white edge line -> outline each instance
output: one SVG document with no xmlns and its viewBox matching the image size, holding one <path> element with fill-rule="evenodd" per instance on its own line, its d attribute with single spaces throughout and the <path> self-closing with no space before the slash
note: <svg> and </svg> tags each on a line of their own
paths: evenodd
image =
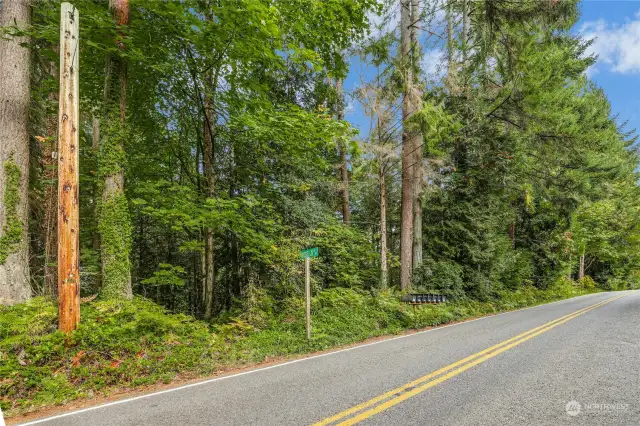
<svg viewBox="0 0 640 426">
<path fill-rule="evenodd" d="M 414 336 L 446 328 L 495 317 L 540 307 L 572 300 L 593 295 L 599 295 L 613 293 L 618 293 L 617 292 L 602 292 L 589 294 L 528 307 L 486 316 L 440 326 L 436 326 L 427 330 L 424 330 L 350 347 L 334 351 L 297 359 L 269 366 L 220 377 L 213 378 L 198 382 L 133 397 L 119 400 L 49 417 L 32 421 L 25 423 L 19 423 L 15 426 L 27 426 L 46 422 L 61 418 L 99 409 L 143 399 L 202 385 L 208 384 L 214 382 L 250 374 L 277 368 L 296 363 L 349 351 L 391 341 Z"/>
</svg>

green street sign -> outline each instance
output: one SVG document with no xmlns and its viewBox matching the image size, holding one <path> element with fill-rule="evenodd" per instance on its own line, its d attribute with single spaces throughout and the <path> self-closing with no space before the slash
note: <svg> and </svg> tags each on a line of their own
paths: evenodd
<svg viewBox="0 0 640 426">
<path fill-rule="evenodd" d="M 318 257 L 318 249 L 319 248 L 315 247 L 314 248 L 310 248 L 306 249 L 300 251 L 300 257 L 301 259 L 312 258 Z"/>
</svg>

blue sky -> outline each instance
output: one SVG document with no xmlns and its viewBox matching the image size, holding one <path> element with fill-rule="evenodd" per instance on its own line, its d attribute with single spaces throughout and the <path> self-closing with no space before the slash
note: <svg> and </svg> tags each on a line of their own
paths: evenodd
<svg viewBox="0 0 640 426">
<path fill-rule="evenodd" d="M 640 129 L 640 1 L 628 1 L 604 0 L 602 1 L 584 1 L 581 5 L 582 15 L 580 21 L 576 26 L 575 30 L 588 37 L 596 39 L 593 46 L 593 52 L 599 55 L 599 61 L 589 72 L 589 77 L 605 90 L 612 105 L 612 113 L 618 114 L 620 123 L 628 119 L 628 129 Z"/>
<path fill-rule="evenodd" d="M 628 120 L 628 129 L 640 129 L 640 1 L 610 0 L 586 0 L 581 3 L 580 8 L 582 13 L 579 21 L 574 27 L 573 32 L 595 40 L 590 52 L 599 55 L 599 62 L 588 71 L 589 77 L 604 89 L 612 105 L 612 113 L 617 116 L 620 123 Z M 372 69 L 366 69 L 358 59 L 352 57 L 350 73 L 344 84 L 347 94 L 360 85 L 361 78 L 368 80 L 374 76 Z M 369 123 L 359 104 L 347 97 L 347 105 L 346 119 L 361 130 L 361 136 L 366 136 Z M 435 49 L 427 52 L 428 59 L 437 59 L 439 52 Z M 436 76 L 439 70 L 432 68 L 425 71 Z M 429 44 L 434 42 L 426 41 L 425 50 L 432 48 Z M 430 60 L 425 62 L 432 63 L 443 62 Z"/>
</svg>

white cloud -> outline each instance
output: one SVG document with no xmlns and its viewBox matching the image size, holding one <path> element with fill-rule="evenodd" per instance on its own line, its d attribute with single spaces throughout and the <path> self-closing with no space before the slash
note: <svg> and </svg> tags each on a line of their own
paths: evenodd
<svg viewBox="0 0 640 426">
<path fill-rule="evenodd" d="M 595 40 L 586 53 L 598 55 L 598 62 L 587 71 L 587 75 L 592 75 L 605 67 L 611 71 L 625 74 L 640 73 L 640 10 L 632 19 L 628 19 L 622 24 L 613 23 L 602 20 L 587 22 L 580 28 L 580 34 L 586 39 Z"/>
<path fill-rule="evenodd" d="M 420 62 L 421 68 L 428 78 L 433 79 L 439 79 L 443 77 L 446 72 L 446 52 L 439 48 L 433 48 L 424 52 Z"/>
<path fill-rule="evenodd" d="M 378 0 L 382 6 L 382 10 L 380 14 L 369 12 L 368 19 L 370 23 L 370 36 L 375 39 L 398 30 L 400 22 L 400 9 L 398 0 Z M 446 19 L 445 14 L 445 7 L 446 3 L 442 0 L 429 0 L 431 1 L 419 0 L 420 14 L 420 20 L 418 27 L 434 26 L 438 28 L 442 27 Z"/>
<path fill-rule="evenodd" d="M 344 111 L 347 114 L 353 112 L 355 109 L 355 104 L 353 99 L 348 99 L 345 106 Z"/>
<path fill-rule="evenodd" d="M 400 16 L 396 2 L 392 3 L 383 3 L 383 9 L 380 14 L 369 12 L 368 17 L 370 25 L 370 36 L 374 39 L 378 39 L 385 35 L 396 31 L 399 26 Z"/>
</svg>

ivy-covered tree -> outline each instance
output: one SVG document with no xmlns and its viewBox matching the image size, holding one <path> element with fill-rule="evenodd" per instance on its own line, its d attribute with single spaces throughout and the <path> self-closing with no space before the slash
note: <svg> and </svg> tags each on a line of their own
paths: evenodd
<svg viewBox="0 0 640 426">
<path fill-rule="evenodd" d="M 28 214 L 29 155 L 29 136 L 28 129 L 30 94 L 30 54 L 28 46 L 29 39 L 24 33 L 30 22 L 30 8 L 28 0 L 6 0 L 0 6 L 0 76 L 0 304 L 13 304 L 25 301 L 31 296 L 30 278 L 28 257 L 29 253 Z"/>
</svg>

